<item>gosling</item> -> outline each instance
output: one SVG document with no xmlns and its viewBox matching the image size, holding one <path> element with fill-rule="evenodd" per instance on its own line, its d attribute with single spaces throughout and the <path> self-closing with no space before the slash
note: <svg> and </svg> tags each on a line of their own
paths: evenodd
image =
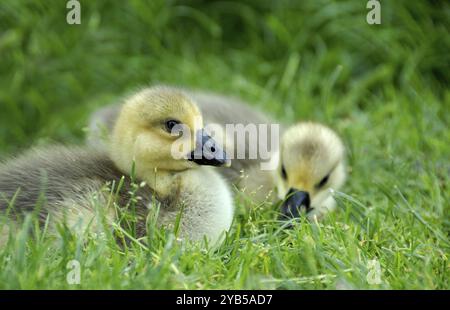
<svg viewBox="0 0 450 310">
<path fill-rule="evenodd" d="M 281 139 L 280 151 L 277 155 L 278 167 L 274 172 L 274 177 L 277 190 L 278 198 L 284 200 L 281 208 L 282 216 L 286 218 L 298 217 L 304 211 L 310 219 L 321 219 L 329 212 L 335 209 L 336 203 L 333 197 L 333 191 L 338 190 L 342 187 L 346 179 L 345 156 L 345 149 L 341 140 L 333 130 L 321 124 L 309 122 L 293 125 L 285 131 Z"/>
<path fill-rule="evenodd" d="M 234 209 L 232 196 L 226 181 L 211 166 L 230 165 L 226 155 L 204 131 L 201 113 L 194 101 L 175 88 L 158 86 L 144 89 L 125 99 L 114 126 L 109 150 L 89 147 L 74 147 L 56 146 L 34 149 L 14 159 L 7 161 L 0 166 L 0 213 L 20 218 L 22 214 L 34 211 L 39 205 L 38 214 L 42 223 L 49 219 L 52 226 L 62 222 L 71 228 L 83 231 L 94 229 L 98 223 L 99 211 L 94 201 L 100 202 L 109 224 L 117 220 L 117 215 L 110 201 L 112 193 L 104 187 L 123 183 L 116 202 L 122 206 L 129 200 L 134 184 L 138 184 L 136 212 L 138 217 L 138 237 L 145 235 L 146 231 L 145 221 L 150 209 L 159 208 L 158 225 L 172 227 L 182 211 L 178 230 L 180 238 L 196 241 L 206 238 L 212 243 L 217 242 L 230 227 Z M 181 126 L 192 133 L 180 156 L 173 156 L 173 144 L 187 132 L 173 131 Z"/>
</svg>

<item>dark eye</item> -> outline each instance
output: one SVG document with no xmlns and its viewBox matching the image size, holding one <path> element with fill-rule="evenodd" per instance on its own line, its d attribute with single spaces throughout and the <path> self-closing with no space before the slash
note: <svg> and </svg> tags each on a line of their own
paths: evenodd
<svg viewBox="0 0 450 310">
<path fill-rule="evenodd" d="M 329 174 L 323 178 L 316 186 L 316 188 L 321 188 L 326 185 L 327 181 L 328 182 L 330 174 L 329 176 Z"/>
<path fill-rule="evenodd" d="M 285 181 L 287 178 L 287 173 L 285 168 L 284 165 L 282 165 L 281 170 L 282 177 Z"/>
<path fill-rule="evenodd" d="M 165 123 L 165 128 L 167 132 L 171 133 L 173 128 L 177 125 L 181 123 L 180 122 L 176 120 L 167 120 Z"/>
</svg>

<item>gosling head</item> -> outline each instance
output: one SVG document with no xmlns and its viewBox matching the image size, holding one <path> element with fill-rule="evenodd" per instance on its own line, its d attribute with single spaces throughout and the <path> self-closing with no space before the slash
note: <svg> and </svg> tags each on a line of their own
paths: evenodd
<svg viewBox="0 0 450 310">
<path fill-rule="evenodd" d="M 211 165 L 216 166 L 229 165 L 229 160 L 224 152 L 203 130 L 203 121 L 200 111 L 195 103 L 184 94 L 173 88 L 159 86 L 142 90 L 126 99 L 116 122 L 111 139 L 111 156 L 118 168 L 125 172 L 130 172 L 134 163 L 136 176 L 144 180 L 157 171 L 161 173 L 179 172 L 200 165 Z"/>
<path fill-rule="evenodd" d="M 308 212 L 314 209 L 320 209 L 331 202 L 335 204 L 331 193 L 331 189 L 337 190 L 342 186 L 346 178 L 345 167 L 345 152 L 344 147 L 340 139 L 334 131 L 322 125 L 314 123 L 302 123 L 291 127 L 282 136 L 280 152 L 280 159 L 276 174 L 277 189 L 279 198 L 284 200 L 281 211 L 283 218 L 299 217 L 302 211 Z"/>
</svg>

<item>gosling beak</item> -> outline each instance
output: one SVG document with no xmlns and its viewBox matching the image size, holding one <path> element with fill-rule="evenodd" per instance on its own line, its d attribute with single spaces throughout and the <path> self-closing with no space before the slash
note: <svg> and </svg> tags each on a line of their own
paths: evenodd
<svg viewBox="0 0 450 310">
<path fill-rule="evenodd" d="M 302 191 L 296 190 L 298 189 L 291 188 L 287 194 L 285 199 L 281 207 L 281 219 L 288 219 L 299 218 L 302 213 L 306 213 L 312 210 L 310 206 L 310 197 L 308 192 Z"/>
<path fill-rule="evenodd" d="M 231 165 L 231 161 L 226 154 L 208 134 L 202 129 L 197 132 L 196 147 L 193 152 L 191 152 L 187 159 L 196 163 L 200 165 L 221 166 L 229 167 Z"/>
</svg>

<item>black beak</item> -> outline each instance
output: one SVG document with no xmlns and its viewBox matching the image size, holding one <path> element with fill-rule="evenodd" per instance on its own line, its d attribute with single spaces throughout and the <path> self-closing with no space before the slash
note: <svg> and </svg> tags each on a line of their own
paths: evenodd
<svg viewBox="0 0 450 310">
<path fill-rule="evenodd" d="M 196 147 L 193 152 L 189 155 L 188 160 L 196 163 L 200 165 L 221 166 L 230 166 L 231 162 L 224 151 L 217 144 L 203 129 L 197 132 Z"/>
<path fill-rule="evenodd" d="M 287 194 L 285 199 L 281 207 L 281 219 L 286 219 L 299 218 L 302 213 L 306 213 L 312 210 L 310 207 L 310 197 L 308 192 L 301 191 L 291 188 Z"/>
</svg>

